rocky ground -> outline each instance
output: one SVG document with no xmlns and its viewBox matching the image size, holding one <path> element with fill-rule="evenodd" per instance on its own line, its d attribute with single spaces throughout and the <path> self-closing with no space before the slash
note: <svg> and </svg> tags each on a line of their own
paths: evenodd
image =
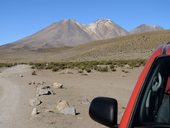
<svg viewBox="0 0 170 128">
<path fill-rule="evenodd" d="M 127 67 L 121 68 L 117 68 L 115 72 L 109 72 L 103 73 L 94 71 L 88 74 L 88 73 L 81 74 L 77 71 L 68 69 L 63 71 L 58 72 L 54 72 L 47 70 L 36 70 L 35 72 L 27 65 L 19 65 L 14 67 L 5 69 L 0 69 L 0 128 L 66 128 L 86 128 L 84 127 L 93 128 L 97 128 L 104 127 L 99 124 L 91 120 L 88 114 L 88 109 L 91 101 L 94 97 L 99 96 L 103 96 L 112 97 L 117 99 L 119 104 L 119 121 L 121 117 L 139 75 L 143 67 L 131 69 Z"/>
</svg>

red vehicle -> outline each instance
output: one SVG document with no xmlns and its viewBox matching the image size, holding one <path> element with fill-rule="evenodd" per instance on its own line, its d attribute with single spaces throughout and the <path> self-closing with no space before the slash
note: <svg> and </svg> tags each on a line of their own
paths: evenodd
<svg viewBox="0 0 170 128">
<path fill-rule="evenodd" d="M 132 127 L 139 128 L 145 127 L 150 128 L 170 128 L 170 43 L 166 43 L 168 44 L 160 46 L 156 51 L 155 51 L 147 62 L 137 82 L 133 92 L 127 106 L 123 116 L 120 122 L 120 124 L 117 124 L 117 120 L 118 106 L 117 100 L 115 99 L 104 97 L 98 97 L 94 99 L 93 100 L 90 106 L 89 110 L 89 114 L 92 119 L 100 123 L 109 127 L 130 128 L 134 128 Z"/>
</svg>

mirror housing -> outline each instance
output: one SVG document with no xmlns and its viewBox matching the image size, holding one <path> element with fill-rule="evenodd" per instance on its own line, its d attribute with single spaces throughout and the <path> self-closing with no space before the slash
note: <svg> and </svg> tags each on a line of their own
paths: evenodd
<svg viewBox="0 0 170 128">
<path fill-rule="evenodd" d="M 113 127 L 113 126 L 117 125 L 117 121 L 118 105 L 117 100 L 111 98 L 103 97 L 98 97 L 94 99 L 93 100 L 90 105 L 89 112 L 90 117 L 97 122 L 109 127 Z"/>
</svg>

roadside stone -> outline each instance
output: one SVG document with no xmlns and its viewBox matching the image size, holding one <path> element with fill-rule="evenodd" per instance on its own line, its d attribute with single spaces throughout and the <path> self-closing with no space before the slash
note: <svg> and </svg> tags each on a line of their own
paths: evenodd
<svg viewBox="0 0 170 128">
<path fill-rule="evenodd" d="M 36 96 L 47 95 L 53 95 L 54 94 L 50 87 L 51 86 L 39 86 L 38 88 L 37 86 Z"/>
<path fill-rule="evenodd" d="M 21 73 L 20 76 L 20 77 L 24 77 Z"/>
<path fill-rule="evenodd" d="M 122 72 L 127 73 L 129 73 L 129 71 L 124 69 L 123 68 Z"/>
<path fill-rule="evenodd" d="M 36 98 L 32 98 L 34 99 L 30 99 L 29 102 L 31 106 L 38 106 L 43 102 Z"/>
<path fill-rule="evenodd" d="M 56 82 L 54 83 L 53 84 L 54 89 L 55 88 L 62 89 L 64 87 L 63 84 Z"/>
<path fill-rule="evenodd" d="M 83 70 L 84 71 L 80 74 L 86 76 L 88 75 L 87 71 Z"/>
<path fill-rule="evenodd" d="M 37 75 L 36 71 L 34 71 L 36 70 L 32 71 L 32 75 Z"/>
<path fill-rule="evenodd" d="M 129 69 L 130 67 L 130 65 L 126 64 L 124 67 Z"/>
<path fill-rule="evenodd" d="M 58 111 L 59 112 L 60 112 L 64 109 L 68 107 L 69 107 L 69 103 L 68 102 L 64 100 L 60 100 L 57 105 L 56 108 Z"/>
<path fill-rule="evenodd" d="M 32 116 L 34 116 L 40 113 L 39 112 L 37 109 L 38 108 L 33 108 L 32 112 L 31 113 Z"/>
<path fill-rule="evenodd" d="M 72 72 L 68 69 L 66 69 L 65 72 L 65 74 L 75 74 Z"/>
<path fill-rule="evenodd" d="M 65 115 L 74 115 L 75 117 L 76 113 L 76 109 L 73 107 L 68 107 L 64 108 L 62 111 L 61 109 L 61 113 L 63 113 Z"/>
</svg>

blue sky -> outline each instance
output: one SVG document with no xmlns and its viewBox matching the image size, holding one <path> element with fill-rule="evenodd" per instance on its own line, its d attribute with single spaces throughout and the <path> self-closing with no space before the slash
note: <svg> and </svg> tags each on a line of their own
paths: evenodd
<svg viewBox="0 0 170 128">
<path fill-rule="evenodd" d="M 93 22 L 97 19 L 103 18 L 107 18 L 118 24 L 127 30 L 130 30 L 137 26 L 141 24 L 152 24 L 159 25 L 166 29 L 170 29 L 170 10 L 169 8 L 170 4 L 170 0 L 0 0 L 0 45 L 15 41 L 32 34 L 45 27 L 55 22 L 59 21 L 63 19 L 74 19 L 81 23 L 86 24 Z"/>
</svg>

